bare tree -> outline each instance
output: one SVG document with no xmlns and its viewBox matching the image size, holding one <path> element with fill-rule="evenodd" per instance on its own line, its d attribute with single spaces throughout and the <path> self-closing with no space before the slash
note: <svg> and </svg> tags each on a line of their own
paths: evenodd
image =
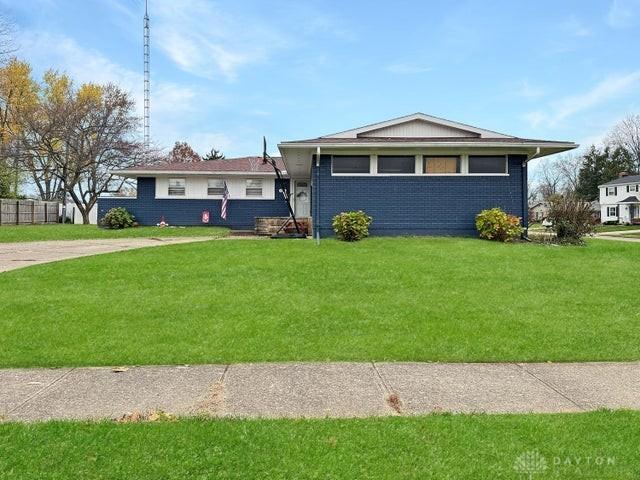
<svg viewBox="0 0 640 480">
<path fill-rule="evenodd" d="M 561 190 L 566 194 L 574 194 L 578 186 L 580 170 L 584 161 L 582 156 L 572 153 L 558 156 L 554 163 L 555 163 L 555 168 L 560 176 Z"/>
<path fill-rule="evenodd" d="M 634 161 L 636 173 L 640 173 L 640 115 L 636 114 L 634 115 L 629 115 L 617 124 L 613 128 L 607 139 L 608 144 L 625 149 L 630 153 Z"/>
<path fill-rule="evenodd" d="M 542 164 L 539 172 L 538 181 L 538 188 L 540 195 L 545 202 L 551 197 L 560 194 L 563 189 L 562 175 L 555 159 L 546 159 Z"/>
<path fill-rule="evenodd" d="M 12 24 L 4 17 L 0 15 L 0 64 L 4 64 L 17 49 L 16 48 L 14 42 L 14 34 L 15 30 Z"/>
<path fill-rule="evenodd" d="M 66 189 L 81 213 L 85 224 L 89 223 L 89 214 L 95 205 L 100 195 L 104 193 L 115 193 L 125 184 L 125 180 L 114 175 L 113 171 L 145 162 L 145 156 L 142 142 L 137 137 L 139 120 L 134 114 L 134 102 L 129 94 L 112 83 L 102 87 L 88 85 L 87 95 L 83 95 L 82 89 L 77 93 L 76 110 L 80 113 L 69 128 L 67 141 L 70 155 L 67 160 Z"/>
</svg>

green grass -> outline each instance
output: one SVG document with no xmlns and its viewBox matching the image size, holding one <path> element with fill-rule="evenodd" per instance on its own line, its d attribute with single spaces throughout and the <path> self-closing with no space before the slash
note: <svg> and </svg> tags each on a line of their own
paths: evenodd
<svg viewBox="0 0 640 480">
<path fill-rule="evenodd" d="M 599 224 L 601 225 L 596 225 L 596 233 L 609 232 L 617 231 L 634 230 L 640 230 L 640 225 L 605 225 Z"/>
<path fill-rule="evenodd" d="M 562 247 L 528 243 L 506 244 L 470 239 L 440 238 L 373 238 L 352 244 L 325 239 L 319 247 L 311 241 L 229 241 L 174 245 L 76 259 L 0 273 L 0 366 L 41 366 L 209 363 L 221 362 L 338 360 L 455 361 L 571 361 L 640 359 L 640 311 L 632 305 L 629 288 L 620 287 L 623 280 L 636 278 L 640 269 L 640 245 L 592 239 L 586 247 Z"/>
<path fill-rule="evenodd" d="M 28 225 L 14 226 L 4 225 L 0 227 L 0 243 L 57 240 L 74 240 L 97 239 L 153 237 L 179 237 L 202 236 L 223 236 L 228 233 L 228 229 L 219 227 L 177 227 L 161 228 L 153 226 L 140 227 L 117 230 L 103 229 L 93 225 L 52 224 L 50 225 Z"/>
<path fill-rule="evenodd" d="M 0 479 L 66 480 L 71 478 L 92 479 L 280 479 L 517 479 L 530 478 L 515 468 L 517 459 L 528 452 L 538 452 L 547 467 L 533 472 L 533 479 L 636 479 L 640 473 L 640 453 L 637 442 L 640 413 L 624 411 L 610 412 L 603 411 L 583 414 L 540 415 L 435 415 L 423 417 L 332 420 L 183 420 L 173 423 L 138 423 L 134 424 L 53 422 L 41 424 L 0 424 Z"/>
</svg>

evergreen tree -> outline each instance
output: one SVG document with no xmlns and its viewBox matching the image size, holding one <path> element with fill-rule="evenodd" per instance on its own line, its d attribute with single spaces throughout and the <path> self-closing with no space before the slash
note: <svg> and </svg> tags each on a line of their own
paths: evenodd
<svg viewBox="0 0 640 480">
<path fill-rule="evenodd" d="M 621 172 L 634 173 L 635 162 L 629 152 L 625 148 L 607 146 L 601 149 L 592 145 L 589 150 L 584 156 L 584 161 L 579 173 L 578 182 L 576 193 L 584 199 L 588 201 L 598 200 L 599 196 L 599 191 L 597 186 L 617 178 Z"/>
</svg>

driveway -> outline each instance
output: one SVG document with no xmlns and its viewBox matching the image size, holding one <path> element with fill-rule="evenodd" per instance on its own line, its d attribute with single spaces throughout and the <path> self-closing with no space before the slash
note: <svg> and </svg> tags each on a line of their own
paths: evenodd
<svg viewBox="0 0 640 480">
<path fill-rule="evenodd" d="M 177 237 L 175 238 L 143 238 L 55 241 L 8 243 L 0 243 L 0 272 L 22 268 L 30 265 L 46 263 L 73 258 L 140 248 L 211 240 L 211 237 Z"/>
</svg>

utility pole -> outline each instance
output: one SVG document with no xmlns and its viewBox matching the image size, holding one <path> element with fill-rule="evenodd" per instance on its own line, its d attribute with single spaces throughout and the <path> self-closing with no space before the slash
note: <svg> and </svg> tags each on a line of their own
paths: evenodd
<svg viewBox="0 0 640 480">
<path fill-rule="evenodd" d="M 150 142 L 150 30 L 148 10 L 148 0 L 145 0 L 145 12 L 143 26 L 143 31 L 144 45 L 143 49 L 144 67 L 144 118 L 143 122 L 144 136 L 144 144 L 145 154 L 148 153 Z"/>
</svg>

